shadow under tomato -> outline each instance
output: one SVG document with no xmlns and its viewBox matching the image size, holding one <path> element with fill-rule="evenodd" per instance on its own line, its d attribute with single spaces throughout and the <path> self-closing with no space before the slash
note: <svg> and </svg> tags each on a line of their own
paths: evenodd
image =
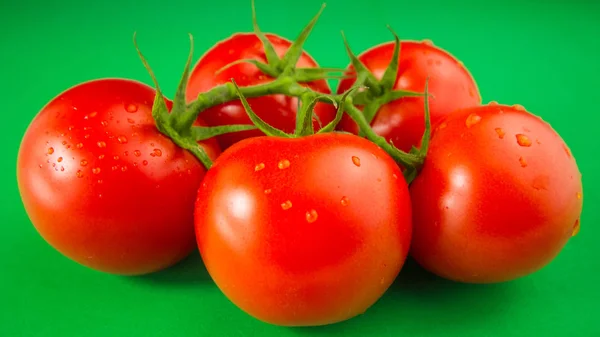
<svg viewBox="0 0 600 337">
<path fill-rule="evenodd" d="M 471 330 L 478 331 L 483 327 L 502 320 L 500 313 L 505 312 L 511 307 L 511 297 L 516 296 L 514 284 L 508 283 L 482 285 L 457 283 L 440 278 L 424 270 L 413 259 L 409 258 L 398 277 L 382 298 L 362 315 L 340 323 L 318 327 L 292 328 L 292 331 L 301 336 L 330 335 L 345 335 L 351 332 L 358 335 L 399 334 L 409 336 L 420 335 L 426 332 L 431 335 L 452 335 L 451 331 L 455 331 L 458 336 Z"/>
<path fill-rule="evenodd" d="M 168 268 L 161 271 L 145 275 L 137 276 L 130 279 L 136 282 L 145 283 L 158 286 L 175 286 L 179 287 L 189 285 L 195 285 L 209 283 L 209 284 L 213 282 L 207 270 L 206 269 L 198 252 L 194 250 L 188 257 L 176 264 Z"/>
</svg>

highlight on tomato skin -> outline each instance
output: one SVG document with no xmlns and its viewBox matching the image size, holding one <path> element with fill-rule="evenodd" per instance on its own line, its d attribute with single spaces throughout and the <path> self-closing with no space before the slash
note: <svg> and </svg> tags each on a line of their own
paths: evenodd
<svg viewBox="0 0 600 337">
<path fill-rule="evenodd" d="M 93 80 L 76 85 L 59 94 L 43 107 L 26 130 L 19 149 L 17 168 L 18 186 L 26 212 L 37 231 L 48 244 L 68 258 L 94 270 L 121 275 L 137 275 L 158 271 L 174 264 L 188 255 L 195 247 L 193 220 L 193 208 L 197 189 L 206 170 L 191 153 L 180 148 L 158 131 L 150 113 L 156 90 L 137 81 L 113 78 Z M 200 143 L 210 157 L 216 158 L 220 151 L 214 138 Z M 165 100 L 170 110 L 172 104 L 170 100 Z"/>
<path fill-rule="evenodd" d="M 481 96 L 475 80 L 463 63 L 447 51 L 434 45 L 428 39 L 422 42 L 403 40 L 400 46 L 399 67 L 393 90 L 404 90 L 422 93 L 425 87 L 425 83 L 429 77 L 428 90 L 430 95 L 429 106 L 431 123 L 435 126 L 446 116 L 459 109 L 477 106 L 481 104 Z M 424 97 L 404 97 L 383 105 L 377 112 L 370 124 L 374 131 L 403 151 L 410 151 L 412 146 L 419 146 L 424 129 Z M 394 42 L 387 42 L 373 47 L 361 53 L 357 57 L 377 79 L 381 79 L 393 56 Z M 359 130 L 357 124 L 345 114 L 338 127 L 339 130 L 358 134 Z M 353 84 L 356 78 L 347 78 L 340 82 L 337 92 L 341 93 L 349 89 Z M 350 73 L 354 73 L 354 68 L 351 64 L 348 68 Z"/>
<path fill-rule="evenodd" d="M 219 85 L 231 82 L 232 77 L 240 87 L 262 84 L 273 81 L 274 79 L 264 74 L 254 65 L 247 63 L 230 64 L 245 59 L 250 59 L 266 62 L 263 44 L 254 33 L 237 33 L 222 41 L 218 42 L 203 55 L 193 67 L 187 84 L 186 97 L 188 102 L 195 100 L 199 93 L 205 92 Z M 295 129 L 298 103 L 298 98 L 277 94 L 247 99 L 255 113 L 262 119 L 274 127 L 289 133 Z M 204 110 L 199 116 L 210 126 L 241 124 L 252 124 L 238 99 Z M 319 130 L 321 125 L 325 125 L 333 120 L 335 116 L 335 108 L 329 103 L 317 103 L 314 110 L 317 117 L 313 121 L 314 130 Z M 242 139 L 264 135 L 260 130 L 251 130 L 217 136 L 220 145 L 223 150 Z M 291 45 L 291 41 L 275 34 L 265 34 L 274 47 L 278 56 L 282 57 Z M 319 80 L 300 84 L 321 93 L 330 94 L 331 90 L 326 80 Z M 318 66 L 316 62 L 305 50 L 296 65 L 300 68 L 314 68 Z"/>
<path fill-rule="evenodd" d="M 492 283 L 510 281 L 533 273 L 545 267 L 557 256 L 572 236 L 579 232 L 583 200 L 581 175 L 572 153 L 562 138 L 550 125 L 521 106 L 510 106 L 494 104 L 462 110 L 453 114 L 440 123 L 431 140 L 428 156 L 422 170 L 410 187 L 413 210 L 414 233 L 410 254 L 426 269 L 445 278 L 466 283 Z"/>
<path fill-rule="evenodd" d="M 196 233 L 199 250 L 209 274 L 226 297 L 242 310 L 258 320 L 272 324 L 286 326 L 312 326 L 336 323 L 362 314 L 382 296 L 400 272 L 408 253 L 412 229 L 410 200 L 407 185 L 397 164 L 382 150 L 374 144 L 358 136 L 336 133 L 327 133 L 298 138 L 258 137 L 243 140 L 224 151 L 207 174 L 199 190 L 195 213 Z"/>
</svg>

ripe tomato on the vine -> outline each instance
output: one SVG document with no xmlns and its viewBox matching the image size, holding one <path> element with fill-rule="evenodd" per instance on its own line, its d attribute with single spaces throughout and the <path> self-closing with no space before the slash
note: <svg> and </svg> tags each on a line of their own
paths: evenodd
<svg viewBox="0 0 600 337">
<path fill-rule="evenodd" d="M 479 91 L 475 81 L 465 66 L 448 52 L 427 42 L 401 41 L 398 74 L 393 89 L 420 92 L 424 92 L 427 77 L 429 77 L 428 90 L 432 96 L 429 100 L 430 117 L 432 125 L 436 125 L 441 119 L 457 109 L 481 105 L 481 99 Z M 371 126 L 376 133 L 393 143 L 396 147 L 404 151 L 409 151 L 412 146 L 418 146 L 425 128 L 424 107 L 424 97 L 404 97 L 381 106 L 371 122 Z M 389 42 L 376 46 L 361 53 L 358 58 L 377 79 L 381 79 L 393 56 L 394 42 Z M 358 126 L 349 116 L 345 115 L 337 128 L 357 135 L 359 130 Z M 338 93 L 346 92 L 353 84 L 356 78 L 348 78 L 341 81 L 338 89 Z M 354 67 L 350 65 L 348 69 L 354 72 Z"/>
<path fill-rule="evenodd" d="M 218 286 L 233 303 L 252 316 L 268 323 L 289 326 L 321 325 L 345 320 L 365 312 L 390 286 L 402 267 L 408 252 L 411 236 L 411 209 L 408 187 L 397 164 L 379 147 L 363 138 L 348 134 L 327 133 L 292 139 L 275 137 L 261 137 L 246 139 L 232 146 L 219 157 L 207 174 L 199 190 L 195 213 L 196 230 L 199 249 L 207 269 Z"/>
<path fill-rule="evenodd" d="M 254 65 L 247 63 L 239 63 L 223 69 L 234 62 L 246 59 L 256 60 L 266 62 L 263 44 L 254 33 L 237 33 L 218 43 L 206 52 L 199 60 L 191 71 L 187 86 L 186 97 L 188 102 L 195 100 L 199 93 L 205 92 L 221 84 L 230 83 L 233 78 L 240 87 L 264 84 L 274 80 L 270 77 L 264 74 Z M 285 132 L 289 133 L 295 130 L 298 98 L 277 94 L 247 99 L 255 113 L 262 119 L 271 125 Z M 240 124 L 252 124 L 239 99 L 204 110 L 200 116 L 209 126 Z M 335 108 L 330 104 L 317 102 L 314 111 L 317 116 L 313 123 L 315 131 L 335 118 Z M 260 130 L 250 130 L 216 136 L 223 150 L 235 143 L 246 138 L 264 135 Z M 274 34 L 265 34 L 274 47 L 277 54 L 282 57 L 291 45 L 290 41 Z M 330 94 L 331 89 L 325 80 L 319 80 L 301 84 L 321 93 Z M 306 68 L 317 67 L 317 63 L 308 53 L 304 52 L 297 63 L 297 67 Z"/>
<path fill-rule="evenodd" d="M 582 207 L 582 189 L 581 174 L 569 148 L 552 127 L 520 106 L 509 106 L 493 104 L 458 111 L 440 123 L 431 140 L 429 151 L 422 170 L 410 187 L 413 206 L 414 234 L 410 253 L 423 267 L 443 277 L 461 282 L 484 283 L 508 281 L 530 274 L 542 268 L 555 258 L 572 235 L 577 235 Z"/>
<path fill-rule="evenodd" d="M 206 170 L 193 155 L 179 147 L 158 131 L 151 114 L 155 90 L 145 84 L 125 79 L 102 79 L 83 83 L 70 88 L 53 99 L 42 109 L 29 126 L 22 141 L 18 156 L 18 184 L 25 208 L 35 228 L 48 243 L 64 255 L 81 264 L 100 271 L 118 274 L 142 274 L 160 270 L 177 262 L 189 254 L 195 247 L 193 212 L 197 189 Z M 209 157 L 216 158 L 220 151 L 215 138 L 201 143 Z M 166 99 L 169 109 L 173 103 Z"/>
</svg>

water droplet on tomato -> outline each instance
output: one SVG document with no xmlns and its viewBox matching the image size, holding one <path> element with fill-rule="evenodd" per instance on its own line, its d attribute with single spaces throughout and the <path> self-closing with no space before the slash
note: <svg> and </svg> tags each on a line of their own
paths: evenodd
<svg viewBox="0 0 600 337">
<path fill-rule="evenodd" d="M 56 167 L 56 163 L 52 163 L 52 167 Z"/>
<path fill-rule="evenodd" d="M 272 189 L 265 189 L 264 192 L 266 194 L 270 194 L 272 191 Z"/>
<path fill-rule="evenodd" d="M 63 145 L 67 145 L 67 141 L 62 141 L 61 145 L 62 144 Z"/>
<path fill-rule="evenodd" d="M 134 124 L 135 122 L 133 119 L 129 118 L 127 118 L 127 122 L 131 124 Z"/>
<path fill-rule="evenodd" d="M 495 106 L 500 104 L 496 101 L 491 101 L 487 104 L 490 106 Z"/>
<path fill-rule="evenodd" d="M 437 128 L 436 129 L 436 130 L 440 130 L 445 128 L 447 127 L 447 123 L 445 122 L 441 122 L 443 123 L 439 124 Z"/>
<path fill-rule="evenodd" d="M 125 106 L 125 110 L 130 113 L 134 113 L 138 111 L 138 106 L 134 104 L 128 104 Z"/>
<path fill-rule="evenodd" d="M 63 158 L 64 157 L 58 157 L 57 160 L 57 162 L 62 162 Z"/>
<path fill-rule="evenodd" d="M 470 97 L 475 97 L 476 94 L 474 89 L 473 88 L 469 88 L 468 91 Z"/>
<path fill-rule="evenodd" d="M 347 206 L 349 203 L 349 198 L 345 196 L 343 196 L 340 200 L 341 205 L 343 206 Z"/>
<path fill-rule="evenodd" d="M 191 169 L 187 169 L 186 172 L 188 175 L 191 175 L 192 173 Z"/>
<path fill-rule="evenodd" d="M 94 111 L 90 113 L 89 116 L 91 118 L 95 118 L 93 117 L 97 116 L 98 113 L 95 111 Z"/>
<path fill-rule="evenodd" d="M 260 163 L 254 166 L 256 167 L 254 169 L 255 171 L 259 171 L 265 168 L 265 164 L 264 163 Z"/>
<path fill-rule="evenodd" d="M 143 160 L 142 164 L 145 166 L 148 165 L 148 161 L 147 160 Z"/>
<path fill-rule="evenodd" d="M 98 160 L 99 158 L 101 160 L 105 158 L 105 156 L 106 155 L 102 154 L 98 156 Z"/>
<path fill-rule="evenodd" d="M 79 169 L 76 173 L 76 175 L 78 178 L 82 178 L 83 176 L 83 172 L 80 170 Z"/>
<path fill-rule="evenodd" d="M 70 131 L 74 130 L 75 127 L 73 126 L 69 126 L 68 129 L 68 131 Z"/>
<path fill-rule="evenodd" d="M 534 178 L 532 183 L 532 187 L 537 190 L 547 190 L 548 186 L 550 182 L 549 180 L 549 176 L 545 175 L 539 175 Z"/>
<path fill-rule="evenodd" d="M 80 163 L 81 166 L 86 166 L 88 163 L 88 161 L 84 159 L 85 160 L 81 160 Z"/>
<path fill-rule="evenodd" d="M 525 168 L 523 167 L 527 167 L 527 165 L 528 165 L 526 161 L 523 157 L 519 157 L 519 162 L 521 166 L 521 167 Z"/>
<path fill-rule="evenodd" d="M 290 200 L 288 200 L 284 202 L 281 205 L 281 206 L 283 210 L 287 210 L 291 208 L 292 206 L 292 204 Z"/>
<path fill-rule="evenodd" d="M 568 157 L 571 157 L 572 155 L 571 151 L 570 150 L 567 146 L 568 145 L 564 144 L 563 145 L 564 150 Z"/>
<path fill-rule="evenodd" d="M 576 194 L 577 199 L 581 199 L 582 197 L 582 193 L 578 192 Z"/>
<path fill-rule="evenodd" d="M 394 179 L 398 179 L 398 176 L 396 174 L 392 174 L 392 176 Z"/>
<path fill-rule="evenodd" d="M 126 156 L 128 156 L 128 151 L 124 151 L 123 155 L 124 154 Z"/>
<path fill-rule="evenodd" d="M 316 210 L 312 209 L 308 211 L 307 211 L 305 215 L 306 220 L 308 223 L 312 223 L 316 221 L 318 218 L 318 214 Z"/>
<path fill-rule="evenodd" d="M 106 147 L 106 143 L 103 141 L 99 141 L 98 143 L 97 141 L 97 146 L 101 148 L 105 148 Z"/>
<path fill-rule="evenodd" d="M 61 165 L 60 171 L 65 171 L 65 168 L 62 166 Z"/>
<path fill-rule="evenodd" d="M 47 151 L 48 154 L 52 154 L 54 153 L 54 149 L 53 147 L 49 147 Z"/>
<path fill-rule="evenodd" d="M 505 133 L 503 129 L 501 128 L 495 128 L 495 131 L 500 139 L 503 139 L 505 135 Z"/>
<path fill-rule="evenodd" d="M 151 154 L 149 154 L 153 157 L 158 157 L 162 156 L 162 151 L 159 149 L 155 148 Z"/>
<path fill-rule="evenodd" d="M 115 160 L 119 160 L 119 156 L 118 155 L 114 155 L 116 156 L 113 156 L 114 161 Z"/>
<path fill-rule="evenodd" d="M 526 111 L 525 107 L 519 104 L 516 104 L 512 106 L 515 110 L 520 111 Z"/>
<path fill-rule="evenodd" d="M 574 224 L 572 231 L 572 237 L 576 236 L 580 231 L 580 219 L 577 219 Z"/>
<path fill-rule="evenodd" d="M 141 155 L 141 151 L 137 150 L 136 151 L 135 149 L 134 154 L 136 157 L 140 157 Z"/>
<path fill-rule="evenodd" d="M 481 117 L 478 115 L 474 113 L 472 113 L 466 118 L 465 123 L 468 129 L 469 128 L 478 123 L 481 121 Z"/>
<path fill-rule="evenodd" d="M 423 41 L 422 39 L 422 43 L 425 45 L 432 46 L 434 45 L 432 41 L 433 40 L 428 39 L 424 39 Z"/>
<path fill-rule="evenodd" d="M 279 169 L 285 169 L 289 167 L 290 165 L 290 161 L 286 159 L 282 159 L 284 160 L 279 161 L 278 166 Z"/>
<path fill-rule="evenodd" d="M 361 166 L 360 159 L 359 157 L 353 156 L 351 157 L 352 161 L 355 166 L 359 167 Z"/>
<path fill-rule="evenodd" d="M 104 120 L 102 122 L 101 120 L 101 125 L 105 127 L 108 125 L 108 121 Z"/>
<path fill-rule="evenodd" d="M 94 168 L 92 170 L 93 175 L 94 174 L 99 174 L 101 171 L 102 170 L 98 167 Z"/>
<path fill-rule="evenodd" d="M 91 135 L 88 134 L 84 135 L 85 140 L 86 139 L 89 139 L 91 137 L 89 136 Z"/>
<path fill-rule="evenodd" d="M 516 139 L 518 144 L 523 147 L 529 147 L 533 144 L 532 143 L 528 136 L 527 136 L 523 134 L 516 134 Z"/>
<path fill-rule="evenodd" d="M 114 171 L 118 170 L 118 166 L 114 165 L 116 166 L 112 166 L 111 168 L 113 172 Z"/>
<path fill-rule="evenodd" d="M 119 135 L 117 139 L 119 143 L 124 144 L 128 142 L 127 138 L 125 136 L 121 135 L 120 137 Z"/>
<path fill-rule="evenodd" d="M 124 172 L 126 172 L 128 169 L 128 167 L 124 165 L 124 166 L 121 167 L 121 171 Z"/>
<path fill-rule="evenodd" d="M 97 181 L 98 184 L 102 184 L 103 182 L 104 181 L 100 179 L 98 180 Z"/>
<path fill-rule="evenodd" d="M 83 144 L 82 143 L 78 143 L 77 145 L 76 143 L 76 147 L 80 149 L 83 148 Z"/>
</svg>

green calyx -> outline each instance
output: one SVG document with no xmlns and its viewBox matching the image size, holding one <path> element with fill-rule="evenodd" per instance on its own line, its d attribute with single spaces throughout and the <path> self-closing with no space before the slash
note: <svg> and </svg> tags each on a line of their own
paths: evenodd
<svg viewBox="0 0 600 337">
<path fill-rule="evenodd" d="M 344 36 L 345 47 L 356 74 L 355 84 L 343 94 L 322 94 L 302 85 L 302 83 L 336 77 L 348 77 L 348 70 L 336 68 L 297 68 L 296 64 L 303 54 L 303 45 L 324 9 L 324 5 L 281 57 L 275 52 L 275 48 L 258 26 L 254 1 L 252 1 L 252 17 L 254 32 L 263 44 L 266 63 L 255 60 L 239 60 L 225 67 L 244 62 L 252 64 L 265 75 L 271 77 L 272 81 L 258 85 L 239 87 L 234 79 L 199 95 L 193 102 L 186 104 L 185 93 L 193 56 L 193 39 L 190 34 L 190 52 L 173 101 L 173 108 L 169 111 L 155 75 L 138 47 L 134 33 L 134 45 L 156 88 L 156 94 L 152 114 L 159 131 L 169 137 L 179 146 L 189 151 L 208 169 L 212 166 L 212 162 L 198 142 L 227 133 L 258 129 L 267 136 L 292 138 L 334 132 L 344 113 L 348 114 L 359 126 L 360 134 L 379 146 L 384 150 L 403 168 L 406 180 L 410 183 L 417 174 L 423 164 L 428 146 L 431 128 L 429 117 L 427 84 L 424 93 L 392 90 L 397 78 L 400 40 L 390 27 L 396 41 L 393 58 L 381 79 L 377 79 L 352 52 Z M 370 126 L 370 122 L 382 105 L 399 98 L 407 96 L 425 96 L 425 128 L 421 148 L 414 148 L 408 153 L 401 151 L 374 132 Z M 296 127 L 292 133 L 287 133 L 270 125 L 253 112 L 246 98 L 267 96 L 274 94 L 284 95 L 298 98 L 299 103 L 296 118 Z M 206 109 L 238 99 L 242 104 L 252 123 L 248 125 L 233 125 L 206 127 L 194 125 L 200 114 Z M 335 118 L 324 126 L 313 108 L 319 103 L 331 104 L 337 109 Z M 315 131 L 314 122 L 318 123 L 319 129 Z M 338 72 L 344 75 L 333 75 Z"/>
<path fill-rule="evenodd" d="M 323 79 L 334 78 L 341 78 L 345 77 L 336 73 L 343 73 L 346 69 L 336 68 L 297 68 L 296 64 L 301 57 L 303 52 L 303 46 L 326 6 L 324 3 L 319 11 L 303 29 L 282 57 L 277 54 L 273 45 L 267 37 L 261 30 L 258 24 L 255 5 L 255 1 L 252 0 L 252 18 L 254 34 L 259 38 L 263 45 L 266 61 L 266 63 L 253 59 L 244 59 L 233 62 L 218 70 L 218 73 L 234 65 L 242 63 L 248 63 L 254 65 L 264 74 L 273 78 L 279 78 L 284 76 L 293 78 L 298 83 L 305 83 Z"/>
<path fill-rule="evenodd" d="M 355 104 L 363 107 L 363 113 L 368 123 L 370 123 L 381 106 L 395 100 L 405 97 L 413 97 L 422 96 L 426 95 L 423 93 L 393 89 L 397 80 L 398 75 L 400 52 L 401 43 L 400 38 L 389 25 L 387 26 L 394 38 L 394 48 L 392 58 L 381 79 L 377 79 L 358 58 L 352 51 L 343 31 L 342 36 L 346 50 L 357 78 L 357 82 L 362 83 L 370 89 L 355 96 Z"/>
<path fill-rule="evenodd" d="M 204 150 L 197 142 L 206 140 L 215 136 L 232 132 L 257 129 L 254 125 L 235 125 L 211 127 L 193 126 L 196 118 L 191 119 L 186 107 L 185 98 L 185 92 L 189 74 L 189 70 L 193 55 L 193 36 L 189 34 L 191 47 L 183 75 L 180 81 L 173 101 L 173 105 L 170 112 L 168 108 L 158 82 L 151 67 L 137 45 L 136 33 L 134 33 L 133 41 L 139 56 L 150 75 L 156 89 L 156 95 L 153 103 L 152 114 L 154 120 L 159 131 L 172 139 L 174 143 L 194 154 L 208 170 L 212 166 L 212 162 Z"/>
</svg>

